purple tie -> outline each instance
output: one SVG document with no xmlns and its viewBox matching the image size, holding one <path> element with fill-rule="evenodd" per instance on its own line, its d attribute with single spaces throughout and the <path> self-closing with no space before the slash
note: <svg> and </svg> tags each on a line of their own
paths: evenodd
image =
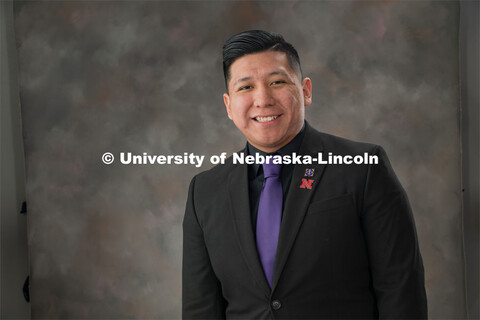
<svg viewBox="0 0 480 320">
<path fill-rule="evenodd" d="M 264 178 L 264 184 L 260 196 L 258 210 L 256 233 L 257 248 L 264 272 L 270 286 L 272 286 L 273 272 L 281 221 L 282 211 L 282 186 L 280 178 L 281 164 L 263 164 Z"/>
</svg>

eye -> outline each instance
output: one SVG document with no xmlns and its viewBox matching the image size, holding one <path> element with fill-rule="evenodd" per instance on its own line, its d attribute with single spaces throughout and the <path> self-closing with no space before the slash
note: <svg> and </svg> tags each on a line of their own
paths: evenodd
<svg viewBox="0 0 480 320">
<path fill-rule="evenodd" d="M 270 84 L 274 85 L 286 83 L 286 81 L 282 80 L 277 80 L 275 81 L 274 81 Z"/>
<path fill-rule="evenodd" d="M 240 87 L 237 91 L 242 91 L 247 90 L 253 88 L 251 85 L 248 85 Z"/>
</svg>

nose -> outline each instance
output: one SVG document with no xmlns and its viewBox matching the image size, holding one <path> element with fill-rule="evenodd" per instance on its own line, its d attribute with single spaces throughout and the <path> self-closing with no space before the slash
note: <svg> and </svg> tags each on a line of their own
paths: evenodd
<svg viewBox="0 0 480 320">
<path fill-rule="evenodd" d="M 258 107 L 262 108 L 272 106 L 274 103 L 274 101 L 272 93 L 269 87 L 265 86 L 259 86 L 255 91 L 255 106 Z"/>
</svg>

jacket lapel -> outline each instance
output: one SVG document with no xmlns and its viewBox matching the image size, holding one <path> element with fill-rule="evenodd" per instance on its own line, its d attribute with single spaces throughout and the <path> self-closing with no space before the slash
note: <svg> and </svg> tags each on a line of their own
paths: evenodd
<svg viewBox="0 0 480 320">
<path fill-rule="evenodd" d="M 300 165 L 295 165 L 290 186 L 285 204 L 280 231 L 274 270 L 272 291 L 275 289 L 291 250 L 310 203 L 310 200 L 320 182 L 322 175 L 326 165 L 322 164 L 315 164 L 309 165 L 302 164 Z M 305 136 L 298 154 L 303 155 L 310 155 L 314 158 L 317 158 L 318 154 L 323 148 L 321 141 L 312 137 L 312 129 L 307 122 Z M 313 180 L 311 184 L 311 190 L 306 186 L 302 189 L 302 179 Z M 306 176 L 306 169 L 314 169 L 314 176 Z"/>
<path fill-rule="evenodd" d="M 255 281 L 267 297 L 269 297 L 271 290 L 264 274 L 258 255 L 252 225 L 249 201 L 248 182 L 248 169 L 247 165 L 235 165 L 229 176 L 228 183 L 228 193 L 230 201 L 231 211 L 237 239 L 243 256 L 247 265 L 251 272 Z"/>
</svg>

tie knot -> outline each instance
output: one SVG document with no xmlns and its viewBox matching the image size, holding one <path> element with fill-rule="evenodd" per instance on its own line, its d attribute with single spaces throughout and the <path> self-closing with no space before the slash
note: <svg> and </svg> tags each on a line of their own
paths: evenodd
<svg viewBox="0 0 480 320">
<path fill-rule="evenodd" d="M 264 178 L 266 179 L 266 178 L 274 176 L 280 176 L 280 174 L 282 166 L 281 164 L 265 163 L 263 163 Z"/>
</svg>

